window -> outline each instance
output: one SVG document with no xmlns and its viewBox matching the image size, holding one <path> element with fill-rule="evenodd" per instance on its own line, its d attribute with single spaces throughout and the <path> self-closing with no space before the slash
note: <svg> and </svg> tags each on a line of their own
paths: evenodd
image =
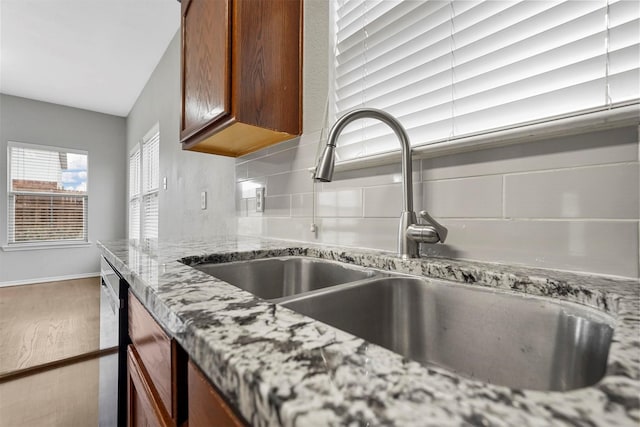
<svg viewBox="0 0 640 427">
<path fill-rule="evenodd" d="M 8 148 L 8 245 L 35 244 L 52 244 L 88 242 L 88 195 L 87 191 L 88 165 L 88 152 L 60 148 L 10 142 Z"/>
<path fill-rule="evenodd" d="M 398 118 L 407 131 L 414 146 L 427 145 L 574 116 L 609 110 L 613 113 L 638 102 L 640 95 L 640 3 L 632 0 L 505 1 L 335 0 L 333 4 L 335 57 L 332 69 L 333 100 L 331 104 L 335 119 L 350 110 L 363 106 L 383 109 Z M 338 144 L 337 155 L 342 161 L 397 150 L 399 146 L 386 126 L 374 120 L 362 120 L 351 124 L 343 133 Z"/>
<path fill-rule="evenodd" d="M 157 243 L 158 235 L 158 204 L 159 182 L 159 135 L 157 124 L 143 139 L 140 145 L 136 146 L 129 158 L 129 240 L 146 248 L 154 247 Z"/>
<path fill-rule="evenodd" d="M 139 242 L 141 237 L 140 230 L 141 217 L 140 212 L 140 178 L 141 156 L 139 145 L 136 145 L 134 152 L 130 155 L 129 162 L 129 239 L 135 243 Z"/>
</svg>

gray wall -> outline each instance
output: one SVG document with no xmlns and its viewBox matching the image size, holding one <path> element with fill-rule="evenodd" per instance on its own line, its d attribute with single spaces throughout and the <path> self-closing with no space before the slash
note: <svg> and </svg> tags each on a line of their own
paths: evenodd
<svg viewBox="0 0 640 427">
<path fill-rule="evenodd" d="M 182 151 L 179 141 L 180 101 L 180 38 L 177 32 L 133 107 L 127 118 L 126 138 L 127 144 L 127 157 L 132 149 L 155 124 L 159 122 L 160 142 L 160 180 L 166 176 L 168 184 L 167 190 L 160 189 L 159 198 L 159 239 L 172 239 L 204 238 L 235 233 L 234 188 L 234 160 L 230 158 L 186 151 Z M 207 191 L 208 205 L 206 210 L 200 210 L 200 191 Z M 127 200 L 127 193 L 123 193 L 123 200 Z"/>
<path fill-rule="evenodd" d="M 5 245 L 7 241 L 7 141 L 13 141 L 78 149 L 88 151 L 88 181 L 89 205 L 88 218 L 90 247 L 5 252 L 0 249 L 0 284 L 34 281 L 43 279 L 91 274 L 99 271 L 99 252 L 95 245 L 95 241 L 122 238 L 125 234 L 124 219 L 125 205 L 122 196 L 125 186 L 125 118 L 0 94 L 0 199 L 0 244 Z"/>
<path fill-rule="evenodd" d="M 416 209 L 426 208 L 450 229 L 447 245 L 423 245 L 425 252 L 432 255 L 633 277 L 639 276 L 639 149 L 638 126 L 628 127 L 415 161 L 414 170 Z M 401 209 L 400 164 L 337 173 L 332 183 L 316 184 L 317 236 L 309 231 L 313 205 L 313 184 L 307 168 L 314 166 L 326 97 L 328 49 L 328 2 L 308 1 L 305 6 L 304 136 L 240 158 L 236 162 L 238 233 L 245 234 L 389 250 L 395 250 L 398 218 Z M 255 212 L 255 190 L 257 186 L 266 186 L 266 211 L 262 214 Z"/>
</svg>

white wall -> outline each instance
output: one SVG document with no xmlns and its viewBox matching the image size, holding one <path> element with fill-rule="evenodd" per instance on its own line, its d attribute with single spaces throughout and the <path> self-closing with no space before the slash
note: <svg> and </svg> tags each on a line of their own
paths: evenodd
<svg viewBox="0 0 640 427">
<path fill-rule="evenodd" d="M 124 237 L 125 206 L 122 196 L 125 186 L 125 118 L 0 94 L 0 245 L 7 245 L 7 141 L 13 141 L 70 148 L 88 151 L 88 183 L 89 203 L 88 220 L 90 247 L 7 252 L 0 250 L 0 285 L 5 284 L 37 281 L 55 278 L 84 275 L 99 272 L 99 252 L 94 244 L 96 240 L 118 239 Z"/>
<path fill-rule="evenodd" d="M 159 122 L 160 142 L 160 182 L 166 175 L 168 184 L 167 190 L 160 189 L 159 198 L 159 239 L 171 239 L 204 238 L 235 233 L 234 195 L 235 191 L 234 170 L 234 159 L 225 157 L 186 151 L 182 151 L 179 141 L 180 99 L 180 36 L 178 32 L 174 37 L 129 114 L 126 128 L 127 154 L 155 124 Z M 200 191 L 207 191 L 208 205 L 206 210 L 200 210 Z M 128 198 L 125 192 L 123 200 Z"/>
<path fill-rule="evenodd" d="M 431 255 L 633 277 L 639 277 L 639 139 L 637 126 L 548 139 L 504 147 L 414 161 L 415 210 L 426 208 L 450 230 L 447 245 L 423 245 L 423 251 Z M 332 183 L 316 184 L 317 236 L 309 231 L 313 205 L 313 184 L 307 168 L 314 166 L 326 98 L 329 24 L 327 1 L 306 1 L 305 5 L 304 136 L 236 159 L 238 233 L 395 251 L 399 213 L 401 209 L 400 164 L 336 173 Z M 257 186 L 266 186 L 265 213 L 255 213 L 255 190 Z"/>
</svg>

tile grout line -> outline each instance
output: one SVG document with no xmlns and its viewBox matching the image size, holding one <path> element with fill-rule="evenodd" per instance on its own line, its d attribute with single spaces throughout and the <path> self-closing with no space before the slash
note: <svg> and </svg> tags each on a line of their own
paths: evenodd
<svg viewBox="0 0 640 427">
<path fill-rule="evenodd" d="M 632 161 L 616 162 L 602 164 L 584 165 L 556 168 L 531 170 L 515 172 L 517 171 L 497 172 L 484 174 L 480 174 L 464 176 L 454 176 L 445 178 L 427 179 L 423 180 L 423 182 L 436 182 L 460 180 L 496 176 L 503 176 L 526 175 L 547 173 L 594 168 L 604 168 L 618 166 L 629 166 L 638 165 L 640 162 L 633 160 Z"/>
</svg>

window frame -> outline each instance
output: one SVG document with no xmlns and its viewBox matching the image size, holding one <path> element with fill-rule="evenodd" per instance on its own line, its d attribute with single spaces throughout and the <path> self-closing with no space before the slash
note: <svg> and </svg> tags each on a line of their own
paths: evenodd
<svg viewBox="0 0 640 427">
<path fill-rule="evenodd" d="M 6 240 L 2 248 L 3 251 L 17 251 L 39 249 L 51 249 L 81 247 L 91 246 L 89 224 L 89 173 L 90 167 L 89 152 L 86 150 L 14 141 L 7 141 L 7 194 L 6 198 L 7 202 Z M 18 242 L 12 241 L 10 232 L 12 223 L 11 217 L 15 220 L 15 214 L 11 216 L 11 198 L 17 195 L 30 195 L 50 197 L 70 197 L 82 199 L 84 204 L 83 215 L 84 239 L 70 240 L 41 240 Z M 53 152 L 84 155 L 87 157 L 87 188 L 84 195 L 47 192 L 19 191 L 13 191 L 11 179 L 12 175 L 12 157 L 11 152 L 13 148 L 21 148 Z"/>
</svg>

